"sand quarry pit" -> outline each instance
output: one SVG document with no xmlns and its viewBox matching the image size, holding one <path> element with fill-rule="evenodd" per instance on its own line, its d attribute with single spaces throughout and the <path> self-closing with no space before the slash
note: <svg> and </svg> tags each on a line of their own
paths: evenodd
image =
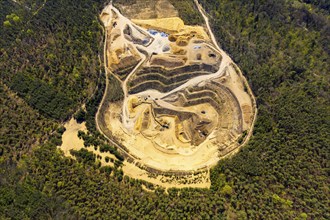
<svg viewBox="0 0 330 220">
<path fill-rule="evenodd" d="M 222 158 L 233 154 L 247 141 L 251 134 L 256 114 L 256 106 L 254 97 L 244 77 L 239 69 L 225 52 L 213 41 L 214 37 L 210 29 L 199 26 L 188 26 L 178 17 L 162 17 L 148 20 L 144 15 L 143 19 L 124 17 L 115 6 L 109 5 L 103 11 L 100 17 L 106 29 L 105 58 L 107 74 L 112 74 L 120 82 L 124 95 L 123 100 L 107 104 L 107 110 L 100 113 L 105 115 L 107 132 L 101 130 L 126 156 L 127 160 L 123 169 L 126 175 L 144 180 L 167 187 L 171 186 L 180 187 L 188 186 L 205 187 L 209 186 L 208 170 Z M 132 14 L 133 7 L 125 6 L 128 11 Z"/>
</svg>

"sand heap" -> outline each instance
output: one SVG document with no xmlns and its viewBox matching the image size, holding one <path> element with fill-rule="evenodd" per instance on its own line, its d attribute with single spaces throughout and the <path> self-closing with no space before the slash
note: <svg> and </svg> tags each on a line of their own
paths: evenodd
<svg viewBox="0 0 330 220">
<path fill-rule="evenodd" d="M 147 29 L 154 29 L 169 33 L 174 33 L 178 32 L 183 29 L 184 29 L 185 26 L 183 20 L 178 17 L 171 17 L 173 18 L 169 18 L 153 19 L 143 20 L 133 19 L 132 22 L 138 25 Z"/>
<path fill-rule="evenodd" d="M 208 35 L 205 31 L 203 27 L 199 26 L 193 26 L 185 25 L 183 20 L 181 18 L 177 17 L 173 17 L 169 18 L 151 19 L 144 20 L 134 19 L 131 21 L 138 25 L 147 29 L 153 29 L 161 31 L 170 34 L 172 34 L 177 37 L 180 36 L 193 36 L 202 39 L 206 40 L 209 39 Z"/>
</svg>

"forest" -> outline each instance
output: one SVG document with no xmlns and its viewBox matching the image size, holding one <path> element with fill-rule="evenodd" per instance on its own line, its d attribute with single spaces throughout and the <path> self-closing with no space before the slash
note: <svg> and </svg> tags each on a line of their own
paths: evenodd
<svg viewBox="0 0 330 220">
<path fill-rule="evenodd" d="M 0 4 L 1 16 L 0 43 L 1 41 L 0 59 L 1 79 L 8 85 L 14 85 L 10 88 L 28 102 L 39 111 L 51 118 L 64 120 L 77 109 L 77 107 L 91 97 L 94 92 L 100 73 L 100 65 L 99 56 L 102 51 L 100 46 L 103 40 L 103 30 L 98 18 L 98 14 L 103 5 L 97 1 L 84 0 L 78 3 L 73 1 L 68 2 L 62 1 L 41 1 L 29 0 L 16 2 L 9 0 L 1 0 Z M 57 98 L 63 100 L 62 104 L 56 101 Z M 40 91 L 35 90 L 33 86 L 40 87 Z M 22 85 L 17 85 L 17 81 L 23 81 Z M 44 97 L 41 101 L 40 97 L 41 93 Z"/>
<path fill-rule="evenodd" d="M 0 0 L 0 165 L 0 219 L 194 219 L 330 219 L 328 208 L 330 197 L 329 193 L 330 105 L 329 85 L 330 77 L 330 23 L 329 19 L 330 7 L 329 1 L 298 0 L 257 0 L 253 1 L 233 0 L 200 0 L 210 19 L 213 30 L 220 45 L 238 65 L 246 76 L 257 99 L 258 115 L 252 139 L 239 153 L 229 159 L 222 160 L 211 171 L 211 189 L 170 189 L 166 192 L 161 188 L 155 188 L 155 192 L 147 192 L 140 187 L 149 183 L 126 177 L 119 165 L 115 167 L 100 167 L 94 164 L 95 156 L 84 151 L 74 152 L 79 159 L 67 158 L 57 147 L 61 142 L 62 124 L 86 102 L 86 112 L 83 117 L 90 132 L 89 136 L 102 143 L 102 150 L 116 152 L 114 148 L 106 143 L 95 127 L 95 115 L 104 91 L 105 79 L 99 57 L 102 52 L 102 41 L 103 31 L 98 15 L 106 2 L 99 0 L 45 0 L 24 0 L 20 1 Z M 189 25 L 200 21 L 191 0 L 178 0 L 176 4 L 180 14 Z M 64 102 L 50 102 L 58 99 Z M 44 99 L 38 98 L 44 93 Z"/>
</svg>

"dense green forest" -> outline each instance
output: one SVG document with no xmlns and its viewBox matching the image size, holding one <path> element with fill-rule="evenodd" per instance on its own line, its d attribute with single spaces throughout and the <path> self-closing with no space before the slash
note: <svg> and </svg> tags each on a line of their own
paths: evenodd
<svg viewBox="0 0 330 220">
<path fill-rule="evenodd" d="M 58 125 L 55 121 L 50 120 L 44 117 L 25 103 L 25 102 L 12 92 L 4 85 L 0 83 L 0 122 L 1 126 L 0 135 L 0 156 L 0 161 L 3 161 L 5 157 L 9 156 L 16 160 L 22 157 L 22 155 L 30 151 L 32 146 L 35 146 L 44 142 L 49 137 L 51 133 L 57 129 Z"/>
<path fill-rule="evenodd" d="M 47 1 L 26 0 L 22 1 L 0 0 L 1 17 L 0 42 L 1 47 L 0 54 L 0 61 L 1 77 L 7 85 L 13 85 L 11 89 L 17 93 L 37 110 L 49 117 L 64 120 L 76 109 L 77 105 L 92 95 L 96 86 L 100 70 L 99 54 L 102 54 L 101 47 L 103 34 L 101 25 L 98 19 L 98 14 L 103 5 L 100 1 L 85 0 L 81 1 Z M 22 81 L 22 85 L 17 85 L 17 81 Z M 58 99 L 64 100 L 61 105 Z M 43 94 L 43 100 L 39 97 Z M 39 92 L 35 89 L 40 87 Z"/>
<path fill-rule="evenodd" d="M 87 218 L 120 219 L 329 219 L 329 185 L 330 113 L 329 72 L 330 34 L 329 1 L 257 0 L 253 1 L 233 0 L 205 0 L 201 1 L 209 16 L 215 34 L 220 44 L 236 62 L 247 78 L 256 96 L 259 110 L 253 138 L 237 155 L 230 159 L 224 160 L 211 170 L 211 189 L 170 189 L 167 194 L 159 187 L 152 193 L 142 190 L 141 184 L 148 184 L 124 176 L 120 168 L 107 167 L 101 168 L 93 163 L 95 156 L 84 151 L 74 152 L 81 159 L 77 161 L 65 157 L 57 147 L 61 142 L 61 121 L 73 114 L 86 99 L 86 119 L 88 128 L 98 141 L 103 141 L 95 128 L 95 114 L 103 93 L 105 80 L 100 71 L 99 55 L 102 49 L 102 29 L 97 17 L 104 3 L 96 0 L 50 0 L 42 1 L 32 0 L 18 1 L 0 0 L 0 107 L 0 219 L 83 219 Z M 189 19 L 192 9 L 178 5 L 191 5 L 191 0 L 178 0 L 177 6 L 182 17 Z M 69 101 L 57 111 L 50 101 L 57 98 Z M 40 89 L 45 95 L 45 99 L 39 99 Z M 110 146 L 102 145 L 105 150 L 114 151 Z M 200 19 L 192 18 L 191 25 Z"/>
<path fill-rule="evenodd" d="M 220 44 L 233 58 L 241 68 L 248 79 L 256 96 L 259 109 L 258 119 L 255 127 L 254 136 L 248 145 L 236 156 L 231 160 L 221 162 L 212 172 L 213 188 L 220 190 L 222 185 L 220 172 L 225 180 L 231 184 L 233 192 L 230 198 L 226 198 L 228 209 L 252 219 L 293 219 L 297 217 L 312 219 L 328 219 L 329 192 L 327 186 L 329 179 L 327 172 L 329 157 L 329 130 L 330 126 L 329 79 L 330 68 L 329 55 L 330 51 L 329 46 L 330 29 L 329 16 L 329 2 L 323 1 L 256 1 L 248 3 L 244 1 L 222 1 L 201 1 L 211 18 L 213 29 Z"/>
</svg>

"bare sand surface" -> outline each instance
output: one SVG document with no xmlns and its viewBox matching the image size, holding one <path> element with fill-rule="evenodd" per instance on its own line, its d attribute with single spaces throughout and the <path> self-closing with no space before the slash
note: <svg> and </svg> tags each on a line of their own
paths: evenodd
<svg viewBox="0 0 330 220">
<path fill-rule="evenodd" d="M 124 162 L 124 165 L 123 170 L 124 174 L 132 178 L 139 179 L 143 180 L 162 187 L 167 188 L 165 189 L 172 188 L 184 188 L 188 187 L 201 188 L 210 188 L 211 183 L 209 178 L 209 174 L 210 173 L 206 172 L 195 178 L 191 177 L 186 177 L 187 181 L 186 183 L 184 180 L 178 180 L 174 178 L 161 176 L 161 175 L 154 176 L 150 175 L 150 173 L 144 170 L 139 168 L 133 164 L 132 163 Z M 196 181 L 196 183 L 193 183 L 189 182 L 189 178 L 191 182 L 192 181 Z"/>
<path fill-rule="evenodd" d="M 94 146 L 90 146 L 86 148 L 84 145 L 84 141 L 78 137 L 78 131 L 82 131 L 86 133 L 87 132 L 86 123 L 84 122 L 80 124 L 73 118 L 65 124 L 66 131 L 63 133 L 62 138 L 62 145 L 58 147 L 63 151 L 65 156 L 73 158 L 75 158 L 71 155 L 70 150 L 76 150 L 78 151 L 83 148 L 87 149 L 87 150 L 92 152 L 96 155 L 102 157 L 102 159 L 98 159 L 101 163 L 103 166 L 108 165 L 113 165 L 113 163 L 109 161 L 110 162 L 106 162 L 105 158 L 108 157 L 116 160 L 115 156 L 109 153 L 105 152 L 101 152 L 97 149 L 96 151 Z"/>
<path fill-rule="evenodd" d="M 65 156 L 73 157 L 72 156 L 70 153 L 70 150 L 79 150 L 82 148 L 84 148 L 84 141 L 78 137 L 78 132 L 79 130 L 85 132 L 87 132 L 86 123 L 84 122 L 80 124 L 73 118 L 71 120 L 67 122 L 64 126 L 66 129 L 62 136 L 62 144 L 60 147 L 60 148 L 64 153 Z"/>
</svg>

